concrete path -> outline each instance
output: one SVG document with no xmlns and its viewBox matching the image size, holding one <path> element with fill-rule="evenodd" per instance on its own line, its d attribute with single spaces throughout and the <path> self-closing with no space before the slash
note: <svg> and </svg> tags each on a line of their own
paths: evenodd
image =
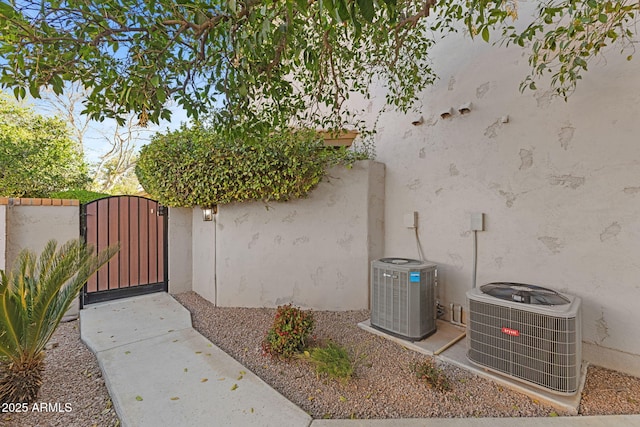
<svg viewBox="0 0 640 427">
<path fill-rule="evenodd" d="M 80 312 L 81 338 L 96 355 L 117 413 L 124 427 L 260 426 L 297 427 L 513 427 L 561 426 L 566 427 L 600 427 L 619 426 L 640 427 L 640 415 L 624 416 L 533 418 L 394 419 L 384 420 L 315 420 L 210 342 L 192 328 L 190 313 L 166 292 L 88 306 Z"/>
<path fill-rule="evenodd" d="M 165 292 L 89 306 L 80 312 L 81 338 L 96 355 L 117 413 L 124 427 L 237 426 L 309 426 L 312 418 L 193 329 L 189 312 Z"/>
</svg>

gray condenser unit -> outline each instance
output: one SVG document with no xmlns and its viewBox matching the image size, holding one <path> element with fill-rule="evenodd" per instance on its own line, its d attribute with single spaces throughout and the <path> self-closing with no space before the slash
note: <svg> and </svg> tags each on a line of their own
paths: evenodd
<svg viewBox="0 0 640 427">
<path fill-rule="evenodd" d="M 432 263 L 403 258 L 384 258 L 372 261 L 371 272 L 371 325 L 375 328 L 399 337 L 414 341 L 420 340 L 436 331 L 436 304 L 435 297 L 436 275 L 436 265 Z"/>
<path fill-rule="evenodd" d="M 475 364 L 558 394 L 571 395 L 578 391 L 581 366 L 581 301 L 579 297 L 564 295 L 550 289 L 532 285 L 506 282 L 488 283 L 467 293 L 469 308 L 469 319 L 467 323 L 468 347 L 468 359 Z"/>
</svg>

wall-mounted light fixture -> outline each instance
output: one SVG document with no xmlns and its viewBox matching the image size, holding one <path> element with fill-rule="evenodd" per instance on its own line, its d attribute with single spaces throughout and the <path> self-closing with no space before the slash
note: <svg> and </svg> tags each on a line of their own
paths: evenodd
<svg viewBox="0 0 640 427">
<path fill-rule="evenodd" d="M 203 221 L 211 221 L 213 220 L 213 216 L 217 213 L 217 205 L 213 205 L 212 207 L 202 207 Z"/>
</svg>

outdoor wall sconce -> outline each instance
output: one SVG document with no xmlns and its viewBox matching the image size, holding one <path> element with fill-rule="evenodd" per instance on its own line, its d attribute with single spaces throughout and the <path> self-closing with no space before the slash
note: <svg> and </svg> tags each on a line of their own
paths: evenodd
<svg viewBox="0 0 640 427">
<path fill-rule="evenodd" d="M 217 213 L 217 205 L 215 205 L 211 207 L 202 207 L 203 219 L 203 221 L 213 221 L 213 215 Z"/>
</svg>

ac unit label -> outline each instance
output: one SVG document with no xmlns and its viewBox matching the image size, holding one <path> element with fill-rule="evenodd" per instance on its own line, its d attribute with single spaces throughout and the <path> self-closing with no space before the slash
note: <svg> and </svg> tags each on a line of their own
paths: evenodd
<svg viewBox="0 0 640 427">
<path fill-rule="evenodd" d="M 411 283 L 420 283 L 420 272 L 410 272 L 410 279 L 409 279 Z"/>
<path fill-rule="evenodd" d="M 502 327 L 501 332 L 510 336 L 516 337 L 520 336 L 520 332 L 518 330 L 509 328 L 507 327 Z"/>
</svg>

